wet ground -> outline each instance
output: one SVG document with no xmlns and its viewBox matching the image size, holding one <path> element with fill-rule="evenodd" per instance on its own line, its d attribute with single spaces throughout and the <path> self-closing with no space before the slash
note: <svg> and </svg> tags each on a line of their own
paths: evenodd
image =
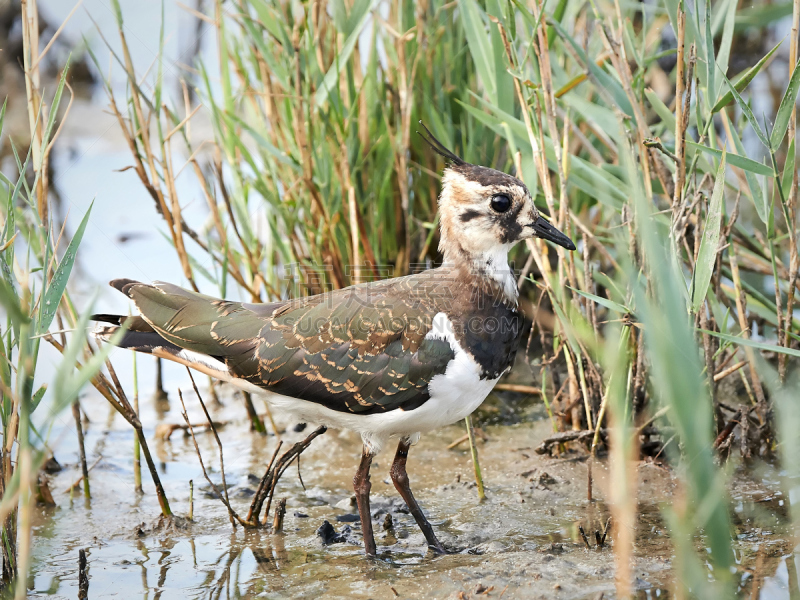
<svg viewBox="0 0 800 600">
<path fill-rule="evenodd" d="M 284 533 L 232 530 L 226 511 L 204 480 L 191 439 L 176 430 L 168 442 L 154 437 L 157 425 L 183 423 L 177 396 L 166 402 L 143 401 L 142 412 L 154 457 L 174 513 L 185 518 L 189 511 L 189 480 L 194 482 L 194 519 L 164 530 L 155 524 L 159 511 L 152 484 L 144 471 L 145 496 L 135 494 L 132 464 L 133 435 L 125 422 L 92 394 L 83 401 L 88 416 L 87 451 L 90 466 L 102 456 L 90 475 L 92 498 L 87 502 L 77 490 L 71 495 L 66 488 L 81 475 L 69 417 L 56 456 L 65 468 L 50 480 L 58 508 L 38 508 L 34 550 L 35 564 L 29 583 L 33 597 L 78 598 L 78 549 L 85 548 L 89 567 L 89 598 L 396 598 L 518 598 L 614 598 L 614 527 L 610 528 L 605 549 L 595 549 L 594 530 L 602 530 L 610 514 L 605 504 L 607 465 L 602 461 L 594 463 L 594 503 L 587 503 L 587 462 L 581 452 L 558 459 L 537 455 L 533 450 L 552 429 L 521 396 L 490 399 L 480 416 L 487 420 L 510 402 L 525 406 L 522 424 L 485 426 L 487 441 L 478 444 L 488 500 L 479 503 L 467 444 L 448 451 L 447 445 L 464 434 L 463 424 L 424 437 L 411 451 L 408 468 L 416 495 L 444 543 L 458 553 L 438 557 L 427 551 L 423 537 L 398 497 L 388 476 L 391 449 L 378 456 L 372 467 L 373 511 L 379 557 L 365 559 L 350 486 L 360 451 L 360 440 L 353 434 L 331 430 L 315 440 L 301 458 L 303 489 L 293 465 L 279 483 L 276 498 L 288 498 Z M 785 539 L 785 514 L 777 487 L 777 475 L 765 467 L 758 478 L 735 477 L 738 574 L 744 596 L 750 597 L 754 569 L 760 581 L 761 598 L 788 598 L 798 568 L 783 559 L 792 549 Z M 672 585 L 671 549 L 660 506 L 669 505 L 677 489 L 671 472 L 659 464 L 644 462 L 639 465 L 640 490 L 635 563 L 637 598 L 665 598 Z M 229 492 L 234 508 L 243 513 L 277 444 L 276 436 L 251 433 L 241 397 L 224 398 L 224 406 L 212 408 L 213 419 L 228 423 L 220 428 Z M 197 439 L 212 480 L 221 484 L 217 448 L 211 433 L 199 433 Z M 278 419 L 285 446 L 306 436 L 310 430 L 294 432 L 295 422 Z M 318 530 L 327 520 L 344 541 L 324 546 Z M 192 422 L 204 422 L 194 394 L 184 394 Z M 579 525 L 590 535 L 592 550 L 586 549 L 579 532 Z M 393 528 L 384 530 L 386 513 L 392 514 Z"/>
<path fill-rule="evenodd" d="M 537 401 L 518 395 L 492 396 L 476 415 L 488 439 L 478 444 L 488 500 L 480 504 L 466 443 L 448 451 L 447 446 L 465 433 L 461 423 L 424 437 L 410 454 L 408 468 L 414 492 L 443 541 L 459 552 L 443 556 L 430 555 L 412 518 L 404 510 L 388 477 L 391 448 L 373 462 L 372 480 L 378 559 L 365 560 L 350 487 L 362 445 L 356 435 L 331 430 L 313 442 L 300 461 L 304 490 L 294 466 L 285 473 L 275 497 L 288 499 L 284 533 L 232 530 L 226 511 L 204 480 L 192 441 L 177 430 L 167 442 L 155 436 L 160 425 L 183 423 L 176 388 L 191 389 L 185 371 L 173 365 L 165 370 L 169 401 L 152 401 L 153 361 L 144 356 L 139 362 L 142 422 L 174 513 L 185 518 L 189 512 L 189 481 L 194 481 L 194 520 L 166 530 L 154 526 L 160 511 L 149 476 L 144 469 L 144 496 L 135 493 L 132 462 L 133 432 L 92 389 L 84 397 L 87 461 L 91 466 L 91 501 L 67 489 L 80 475 L 76 436 L 70 412 L 63 413 L 49 440 L 64 469 L 50 477 L 57 508 L 37 508 L 33 567 L 28 584 L 33 598 L 79 598 L 78 550 L 86 549 L 90 598 L 483 598 L 614 598 L 613 525 L 603 550 L 595 549 L 594 534 L 608 523 L 607 463 L 594 464 L 594 502 L 587 502 L 587 463 L 581 451 L 555 460 L 532 451 L 552 430 Z M 70 232 L 95 198 L 92 215 L 79 253 L 73 294 L 84 306 L 97 290 L 96 312 L 127 312 L 127 300 L 104 284 L 115 276 L 184 283 L 178 261 L 156 228 L 162 226 L 151 201 L 129 167 L 131 158 L 99 89 L 89 98 L 77 98 L 53 154 L 53 179 Z M 731 488 L 735 510 L 737 573 L 741 596 L 772 600 L 798 598 L 800 564 L 791 558 L 779 474 L 768 465 L 734 472 Z M 671 546 L 661 512 L 679 492 L 671 472 L 657 463 L 639 464 L 639 516 L 636 533 L 635 582 L 638 598 L 667 598 L 673 586 Z M 251 433 L 241 397 L 221 388 L 223 407 L 210 406 L 214 419 L 227 423 L 218 430 L 224 447 L 229 494 L 236 509 L 244 512 L 277 442 L 276 436 Z M 134 58 L 144 70 L 156 57 L 160 2 L 122 3 Z M 166 52 L 171 85 L 181 72 L 175 65 L 190 60 L 181 53 L 193 24 L 175 3 L 167 3 Z M 176 180 L 186 219 L 199 228 L 206 217 L 200 190 L 185 174 Z M 86 34 L 98 53 L 102 48 L 87 16 L 80 10 L 63 31 L 74 41 Z M 212 434 L 196 436 L 213 481 L 220 483 L 218 452 Z M 114 30 L 114 14 L 101 0 L 86 0 L 87 9 L 104 30 Z M 132 390 L 131 355 L 117 350 L 112 358 L 125 390 Z M 39 2 L 54 23 L 63 20 L 73 4 L 56 0 Z M 309 433 L 292 431 L 297 423 L 275 414 L 284 442 L 295 442 Z M 317 532 L 326 520 L 345 541 L 325 546 Z M 193 120 L 195 143 L 211 134 L 202 110 Z M 204 422 L 193 393 L 185 394 L 191 422 Z M 44 345 L 41 373 L 57 356 Z M 112 75 L 123 96 L 125 79 L 117 68 Z M 204 45 L 203 56 L 213 70 L 214 52 Z M 592 549 L 585 548 L 578 526 L 590 535 Z M 201 281 L 204 293 L 217 294 L 217 288 Z M 393 529 L 383 530 L 387 513 L 392 515 Z"/>
</svg>

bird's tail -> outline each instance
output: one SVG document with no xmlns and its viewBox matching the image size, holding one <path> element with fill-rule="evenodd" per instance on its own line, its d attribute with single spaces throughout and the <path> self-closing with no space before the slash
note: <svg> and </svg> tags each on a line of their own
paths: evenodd
<svg viewBox="0 0 800 600">
<path fill-rule="evenodd" d="M 95 314 L 90 318 L 94 321 L 101 323 L 93 333 L 96 338 L 105 342 L 111 342 L 115 335 L 123 325 L 127 325 L 127 331 L 115 342 L 118 347 L 149 354 L 175 362 L 200 371 L 224 381 L 230 381 L 231 376 L 226 364 L 220 360 L 214 357 L 184 349 L 165 339 L 157 332 L 140 316 L 127 316 L 107 314 Z"/>
<path fill-rule="evenodd" d="M 162 337 L 140 317 L 128 317 L 120 315 L 104 314 L 95 314 L 91 316 L 91 320 L 109 325 L 100 325 L 94 332 L 95 337 L 108 343 L 124 323 L 128 328 L 122 338 L 115 343 L 118 347 L 130 349 L 141 352 L 151 353 L 154 348 L 165 347 L 180 350 L 179 348 Z"/>
</svg>

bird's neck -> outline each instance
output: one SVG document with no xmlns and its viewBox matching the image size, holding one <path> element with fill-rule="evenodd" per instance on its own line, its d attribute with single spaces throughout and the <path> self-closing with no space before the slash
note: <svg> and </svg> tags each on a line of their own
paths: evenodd
<svg viewBox="0 0 800 600">
<path fill-rule="evenodd" d="M 498 292 L 504 299 L 516 306 L 518 299 L 518 288 L 516 278 L 508 263 L 508 253 L 512 244 L 498 244 L 484 250 L 469 250 L 457 240 L 447 240 L 447 244 L 442 244 L 445 263 L 453 265 L 457 268 L 476 280 L 477 284 L 484 284 Z"/>
</svg>

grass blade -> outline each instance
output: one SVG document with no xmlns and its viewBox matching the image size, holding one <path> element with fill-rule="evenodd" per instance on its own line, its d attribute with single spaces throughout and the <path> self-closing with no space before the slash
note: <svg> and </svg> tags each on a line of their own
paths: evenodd
<svg viewBox="0 0 800 600">
<path fill-rule="evenodd" d="M 339 74 L 347 63 L 359 39 L 361 33 L 378 1 L 372 0 L 366 8 L 358 21 L 356 26 L 347 38 L 342 48 L 326 73 L 315 94 L 314 99 L 314 105 L 318 109 L 324 105 L 328 98 L 330 91 L 336 87 Z"/>
<path fill-rule="evenodd" d="M 493 104 L 498 105 L 496 80 L 493 76 L 494 71 L 493 64 L 493 53 L 490 43 L 490 37 L 486 35 L 486 29 L 481 9 L 475 0 L 459 0 L 459 6 L 462 11 L 463 26 L 468 46 L 487 96 L 492 100 Z"/>
<path fill-rule="evenodd" d="M 738 3 L 738 0 L 728 0 L 727 5 L 723 8 L 725 17 L 721 39 L 716 61 L 723 73 L 728 73 L 729 60 L 733 37 L 736 11 Z M 722 82 L 720 81 L 713 90 L 714 98 L 717 98 L 722 88 Z"/>
<path fill-rule="evenodd" d="M 16 330 L 22 324 L 28 321 L 28 317 L 23 312 L 15 289 L 12 284 L 4 280 L 0 280 L 0 304 L 5 310 Z"/>
<path fill-rule="evenodd" d="M 643 193 L 636 157 L 629 144 L 620 153 L 620 160 L 627 172 L 636 205 L 636 218 L 642 240 L 647 270 L 655 286 L 651 295 L 642 284 L 634 282 L 637 312 L 644 326 L 645 346 L 651 364 L 654 389 L 662 404 L 670 407 L 670 418 L 681 441 L 680 456 L 688 495 L 696 508 L 692 524 L 695 531 L 702 531 L 710 551 L 710 559 L 716 579 L 715 585 L 726 585 L 730 578 L 728 572 L 732 559 L 727 496 L 721 483 L 724 476 L 716 467 L 711 449 L 713 420 L 712 405 L 701 370 L 699 349 L 687 318 L 687 308 L 682 295 L 682 276 L 670 255 L 672 244 L 668 242 L 666 232 L 650 214 L 651 209 Z M 700 597 L 713 597 L 696 588 L 692 590 Z M 700 562 L 687 556 L 683 560 L 696 566 Z M 690 584 L 704 585 L 705 581 L 699 579 Z"/>
<path fill-rule="evenodd" d="M 39 334 L 44 333 L 53 321 L 75 261 L 77 251 L 85 231 L 92 208 L 92 203 L 83 218 L 67 248 L 65 253 L 46 289 L 40 305 L 37 332 Z"/>
<path fill-rule="evenodd" d="M 612 77 L 601 68 L 597 66 L 594 60 L 589 59 L 581 45 L 571 36 L 567 32 L 558 22 L 550 20 L 549 23 L 554 27 L 561 37 L 567 41 L 573 48 L 575 52 L 597 82 L 600 88 L 607 92 L 613 100 L 612 105 L 614 104 L 628 116 L 633 116 L 633 109 L 627 96 L 621 85 Z"/>
<path fill-rule="evenodd" d="M 692 290 L 691 309 L 693 313 L 697 313 L 703 305 L 715 265 L 719 243 L 725 181 L 726 163 L 726 153 L 723 149 L 717 173 L 713 192 L 707 215 L 697 259 L 692 284 Z"/>
<path fill-rule="evenodd" d="M 87 310 L 82 314 L 75 327 L 75 331 L 64 349 L 63 356 L 49 389 L 53 392 L 53 401 L 49 408 L 51 418 L 57 415 L 73 402 L 82 388 L 100 371 L 106 359 L 128 330 L 128 324 L 124 324 L 116 331 L 108 342 L 95 351 L 76 373 L 76 367 L 79 355 L 86 345 L 86 336 L 82 333 L 86 330 L 91 314 L 91 310 Z M 95 303 L 91 301 L 90 306 Z"/>
<path fill-rule="evenodd" d="M 698 332 L 714 336 L 723 340 L 731 342 L 736 344 L 770 352 L 781 353 L 800 358 L 800 350 L 785 347 L 772 344 L 764 343 L 745 338 L 698 328 Z"/>
<path fill-rule="evenodd" d="M 779 42 L 761 59 L 752 67 L 746 71 L 740 76 L 736 78 L 734 85 L 735 89 L 739 92 L 743 91 L 752 80 L 761 70 L 783 42 Z M 733 94 L 729 91 L 724 94 L 717 102 L 711 110 L 712 114 L 717 112 L 729 104 L 733 101 Z"/>
<path fill-rule="evenodd" d="M 774 172 L 772 168 L 767 165 L 738 154 L 727 153 L 727 162 L 732 165 L 753 173 L 770 177 L 774 176 Z M 724 152 L 710 147 L 687 140 L 687 145 L 722 159 Z"/>
<path fill-rule="evenodd" d="M 567 286 L 568 288 L 581 295 L 611 310 L 624 314 L 632 312 L 630 309 L 614 301 L 580 290 Z"/>
<path fill-rule="evenodd" d="M 797 101 L 798 90 L 800 90 L 800 61 L 795 66 L 786 91 L 782 99 L 777 112 L 775 121 L 770 140 L 772 149 L 776 149 L 781 143 L 785 135 L 788 128 L 790 118 Z"/>
<path fill-rule="evenodd" d="M 705 0 L 705 13 L 704 11 L 705 30 L 704 35 L 706 47 L 707 91 L 706 97 L 710 101 L 712 93 L 716 98 L 715 74 L 716 62 L 714 50 L 714 39 L 711 30 L 710 0 Z"/>
<path fill-rule="evenodd" d="M 734 85 L 729 80 L 726 75 L 722 74 L 723 77 L 737 103 L 738 103 L 743 113 L 753 128 L 758 138 L 767 149 L 770 149 L 770 142 L 754 115 L 749 105 L 744 100 Z"/>
</svg>

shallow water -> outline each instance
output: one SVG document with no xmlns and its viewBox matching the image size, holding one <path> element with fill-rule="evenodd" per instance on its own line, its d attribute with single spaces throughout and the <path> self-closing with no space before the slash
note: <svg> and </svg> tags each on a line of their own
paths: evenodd
<svg viewBox="0 0 800 600">
<path fill-rule="evenodd" d="M 204 480 L 192 441 L 177 430 L 167 443 L 154 437 L 159 424 L 183 424 L 176 389 L 191 389 L 185 370 L 175 365 L 165 366 L 169 402 L 152 401 L 153 360 L 139 358 L 143 424 L 174 513 L 185 517 L 189 510 L 189 480 L 194 482 L 194 521 L 166 532 L 152 527 L 160 511 L 147 470 L 143 473 L 145 496 L 134 493 L 131 428 L 91 389 L 81 400 L 91 422 L 86 425 L 88 464 L 100 459 L 90 476 L 92 499 L 65 490 L 80 476 L 74 424 L 69 412 L 63 414 L 50 439 L 64 470 L 50 478 L 57 508 L 37 508 L 33 567 L 28 584 L 33 598 L 78 598 L 78 549 L 86 548 L 90 585 L 88 598 L 345 598 L 479 598 L 581 598 L 614 597 L 613 527 L 605 550 L 586 550 L 579 533 L 580 524 L 592 539 L 608 518 L 605 462 L 594 464 L 594 503 L 586 502 L 587 464 L 579 453 L 560 460 L 538 456 L 532 451 L 551 430 L 539 409 L 520 396 L 492 397 L 476 416 L 490 438 L 479 446 L 488 499 L 479 504 L 466 445 L 448 451 L 445 446 L 465 433 L 461 424 L 425 436 L 410 454 L 408 470 L 416 496 L 443 541 L 460 552 L 442 557 L 427 552 L 422 535 L 400 502 L 388 476 L 391 448 L 372 463 L 373 509 L 381 514 L 375 523 L 379 558 L 364 559 L 358 523 L 336 521 L 353 513 L 351 483 L 362 445 L 356 435 L 331 430 L 313 443 L 300 460 L 304 489 L 293 466 L 286 472 L 275 496 L 288 498 L 284 534 L 232 530 L 225 509 Z M 180 265 L 156 228 L 163 226 L 133 171 L 120 172 L 131 160 L 113 118 L 102 112 L 106 102 L 99 90 L 89 100 L 76 100 L 54 153 L 53 178 L 72 231 L 94 197 L 95 203 L 76 266 L 77 295 L 85 301 L 98 291 L 97 312 L 128 311 L 127 300 L 104 284 L 113 277 L 184 282 Z M 785 510 L 778 489 L 779 476 L 767 465 L 755 473 L 734 475 L 737 572 L 742 597 L 749 597 L 756 578 L 764 600 L 798 597 L 800 562 L 787 539 Z M 645 461 L 639 466 L 639 516 L 636 535 L 635 580 L 638 598 L 667 598 L 672 587 L 672 551 L 660 508 L 671 503 L 677 488 L 670 471 Z M 251 433 L 241 399 L 222 389 L 224 407 L 210 408 L 215 419 L 228 423 L 220 429 L 230 496 L 236 511 L 246 511 L 255 485 L 248 476 L 260 477 L 277 444 L 276 436 Z M 121 2 L 136 63 L 145 70 L 157 53 L 157 27 L 161 2 Z M 166 53 L 172 66 L 180 58 L 187 16 L 168 1 Z M 187 221 L 199 227 L 205 218 L 204 204 L 191 177 L 184 175 L 176 181 Z M 221 481 L 217 448 L 210 433 L 196 436 L 213 481 Z M 97 51 L 101 46 L 85 14 L 79 10 L 64 32 L 76 40 L 85 32 Z M 101 0 L 86 0 L 85 5 L 104 31 L 114 31 L 113 14 Z M 347 541 L 324 547 L 316 531 L 326 519 L 339 531 L 350 525 Z M 132 389 L 131 356 L 126 351 L 114 351 L 112 358 L 126 391 Z M 72 8 L 61 0 L 39 1 L 56 23 Z M 294 442 L 308 434 L 292 432 L 295 423 L 276 415 L 285 442 Z M 202 110 L 193 121 L 195 143 L 211 134 Z M 195 396 L 185 394 L 191 422 L 204 422 Z M 41 375 L 47 376 L 46 362 L 57 358 L 45 345 Z M 393 532 L 382 529 L 385 510 L 393 514 Z M 215 53 L 205 44 L 202 56 L 213 64 Z M 510 409 L 517 411 L 513 419 L 496 419 Z M 124 87 L 120 68 L 113 79 Z"/>
<path fill-rule="evenodd" d="M 176 431 L 169 442 L 154 439 L 154 427 L 160 423 L 182 423 L 179 401 L 142 403 L 142 418 L 149 428 L 147 436 L 174 513 L 185 517 L 189 509 L 189 479 L 194 481 L 194 521 L 167 531 L 152 527 L 159 511 L 148 473 L 144 470 L 145 496 L 134 493 L 132 463 L 132 432 L 119 416 L 109 422 L 109 410 L 102 399 L 90 394 L 83 402 L 90 419 L 86 440 L 89 465 L 103 457 L 90 474 L 92 498 L 87 502 L 78 491 L 71 498 L 66 488 L 80 476 L 74 435 L 66 432 L 56 454 L 65 468 L 50 480 L 58 508 L 38 508 L 34 548 L 35 563 L 29 582 L 33 597 L 78 598 L 78 548 L 87 549 L 91 598 L 230 598 L 235 597 L 310 598 L 322 595 L 332 598 L 412 598 L 479 597 L 475 590 L 493 588 L 489 597 L 515 598 L 577 598 L 614 597 L 613 526 L 605 550 L 586 550 L 577 529 L 581 524 L 591 537 L 607 521 L 605 462 L 594 464 L 594 503 L 586 502 L 587 464 L 578 456 L 558 460 L 537 455 L 532 450 L 549 432 L 549 422 L 526 410 L 531 419 L 523 424 L 487 426 L 488 441 L 479 445 L 488 499 L 479 504 L 466 445 L 447 451 L 446 445 L 463 434 L 463 426 L 452 426 L 423 438 L 410 454 L 408 470 L 416 495 L 444 543 L 459 553 L 439 557 L 428 553 L 422 535 L 398 499 L 387 473 L 392 451 L 380 454 L 372 465 L 373 508 L 379 557 L 372 560 L 363 557 L 359 523 L 336 521 L 353 513 L 351 482 L 360 452 L 360 440 L 353 434 L 331 430 L 314 441 L 300 461 L 305 491 L 293 466 L 283 475 L 275 498 L 288 498 L 284 533 L 232 530 L 225 509 L 203 478 L 191 439 Z M 785 538 L 785 515 L 778 497 L 763 483 L 736 479 L 738 553 L 742 592 L 749 594 L 753 570 L 759 561 L 760 576 L 776 574 L 763 582 L 761 598 L 789 598 L 790 580 L 798 571 L 782 558 L 791 552 Z M 677 488 L 670 472 L 657 464 L 641 463 L 635 570 L 637 598 L 669 597 L 672 573 L 671 549 L 659 505 L 669 504 Z M 225 407 L 212 408 L 213 419 L 228 422 L 220 429 L 229 494 L 236 511 L 245 512 L 256 484 L 251 476 L 260 477 L 277 444 L 275 436 L 252 433 L 239 396 L 224 398 Z M 211 433 L 200 433 L 197 439 L 212 480 L 221 482 L 216 446 Z M 324 546 L 316 531 L 326 519 L 340 532 L 348 525 L 353 530 L 345 542 Z M 309 434 L 293 432 L 294 422 L 279 420 L 285 446 Z M 184 394 L 191 422 L 202 422 L 202 413 L 194 394 Z M 382 529 L 386 512 L 393 514 L 393 532 Z"/>
</svg>

